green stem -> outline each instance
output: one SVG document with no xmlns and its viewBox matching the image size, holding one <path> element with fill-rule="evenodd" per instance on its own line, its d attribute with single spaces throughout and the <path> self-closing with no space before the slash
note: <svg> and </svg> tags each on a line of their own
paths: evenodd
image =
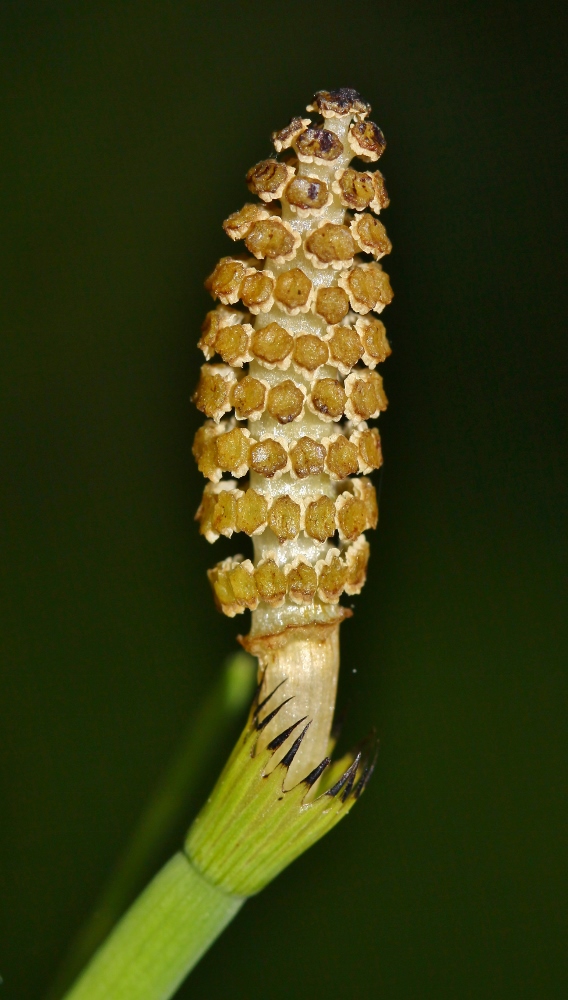
<svg viewBox="0 0 568 1000">
<path fill-rule="evenodd" d="M 84 973 L 66 996 L 67 1000 L 168 1000 L 202 955 L 236 914 L 245 899 L 226 894 L 206 880 L 193 866 L 184 854 L 178 853 L 166 864 L 131 908 L 96 954 Z"/>
<path fill-rule="evenodd" d="M 58 1000 L 73 981 L 162 862 L 178 845 L 187 829 L 203 773 L 210 770 L 235 734 L 233 728 L 250 700 L 255 681 L 256 663 L 248 654 L 238 653 L 226 661 L 224 669 L 189 726 L 176 754 L 142 814 L 107 883 L 104 887 L 90 916 L 77 935 L 47 995 L 46 1000 Z"/>
<path fill-rule="evenodd" d="M 65 1000 L 168 1000 L 196 963 L 238 911 L 246 898 L 255 894 L 348 813 L 368 782 L 373 765 L 359 753 L 330 789 L 314 798 L 309 793 L 330 760 L 326 757 L 314 771 L 286 791 L 286 777 L 308 729 L 306 725 L 275 767 L 273 759 L 304 719 L 283 730 L 268 746 L 255 753 L 265 720 L 258 721 L 259 703 L 255 698 L 246 726 L 203 809 L 194 821 L 187 836 L 184 853 L 178 853 L 161 870 L 100 947 L 77 982 L 65 996 Z M 287 701 L 282 701 L 265 717 L 271 719 Z"/>
</svg>

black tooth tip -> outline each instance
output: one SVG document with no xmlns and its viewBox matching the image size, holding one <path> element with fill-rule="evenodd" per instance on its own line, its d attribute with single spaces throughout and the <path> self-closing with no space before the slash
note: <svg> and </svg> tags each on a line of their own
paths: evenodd
<svg viewBox="0 0 568 1000">
<path fill-rule="evenodd" d="M 355 800 L 359 799 L 365 790 L 373 772 L 373 768 L 369 768 L 364 770 L 363 774 L 355 786 L 353 790 L 353 796 Z"/>
<path fill-rule="evenodd" d="M 252 701 L 252 707 L 257 706 L 258 700 L 260 693 L 262 685 L 262 680 L 256 683 Z"/>
<path fill-rule="evenodd" d="M 355 799 L 359 799 L 365 790 L 372 776 L 376 765 L 378 754 L 378 748 L 377 746 L 371 763 L 366 766 L 361 777 L 354 788 L 353 794 Z"/>
<path fill-rule="evenodd" d="M 303 779 L 303 783 L 310 787 L 311 787 L 318 781 L 320 777 L 331 762 L 331 757 L 326 757 Z"/>
<path fill-rule="evenodd" d="M 309 728 L 312 720 L 310 720 L 304 728 L 302 732 L 293 743 L 291 747 L 280 761 L 280 764 L 288 768 L 291 764 L 303 740 L 305 735 Z"/>
<path fill-rule="evenodd" d="M 359 753 L 349 769 L 349 775 L 342 793 L 342 802 L 346 801 L 350 794 L 354 784 L 357 772 L 361 759 L 361 753 Z"/>
<path fill-rule="evenodd" d="M 272 740 L 268 745 L 268 749 L 275 751 L 281 747 L 286 740 L 301 722 L 305 721 L 306 715 L 295 722 Z"/>
<path fill-rule="evenodd" d="M 332 787 L 325 793 L 329 796 L 336 797 L 348 782 L 352 784 L 362 755 L 359 753 L 351 764 Z"/>
<path fill-rule="evenodd" d="M 256 718 L 260 712 L 280 687 L 286 682 L 287 678 L 285 678 L 261 701 L 263 702 L 258 703 L 254 712 L 254 717 Z M 261 681 L 257 688 L 256 697 L 260 696 L 260 690 L 261 690 L 263 681 Z"/>
<path fill-rule="evenodd" d="M 347 777 L 347 772 L 345 772 L 339 779 L 325 794 L 331 797 L 337 796 L 345 784 Z"/>
<path fill-rule="evenodd" d="M 256 726 L 257 730 L 260 731 L 265 728 L 286 704 L 292 700 L 294 696 L 290 696 L 281 703 L 270 713 L 260 722 L 257 721 Z"/>
</svg>

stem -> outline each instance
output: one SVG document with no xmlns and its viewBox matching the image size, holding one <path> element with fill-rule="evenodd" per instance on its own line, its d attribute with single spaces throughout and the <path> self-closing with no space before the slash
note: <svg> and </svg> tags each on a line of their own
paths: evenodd
<svg viewBox="0 0 568 1000">
<path fill-rule="evenodd" d="M 168 1000 L 203 954 L 236 914 L 244 902 L 243 898 L 226 894 L 200 875 L 184 854 L 178 853 L 162 868 L 98 951 L 81 977 L 66 996 L 68 1000 Z"/>
<path fill-rule="evenodd" d="M 237 653 L 226 661 L 223 671 L 191 722 L 172 761 L 144 810 L 126 846 L 86 922 L 77 935 L 49 991 L 46 1000 L 58 1000 L 80 972 L 131 903 L 170 852 L 177 846 L 189 824 L 190 815 L 203 772 L 208 770 L 220 747 L 224 748 L 226 737 L 233 738 L 232 725 L 239 717 L 250 699 L 255 679 L 256 663 L 244 653 Z"/>
</svg>

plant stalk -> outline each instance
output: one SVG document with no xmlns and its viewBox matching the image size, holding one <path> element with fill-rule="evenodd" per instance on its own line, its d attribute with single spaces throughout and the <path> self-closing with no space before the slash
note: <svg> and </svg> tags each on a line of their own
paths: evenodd
<svg viewBox="0 0 568 1000">
<path fill-rule="evenodd" d="M 166 857 L 175 849 L 186 830 L 202 776 L 212 764 L 219 750 L 224 747 L 228 737 L 234 739 L 232 728 L 250 700 L 255 683 L 256 665 L 252 658 L 241 652 L 228 658 L 221 674 L 189 725 L 176 753 L 144 810 L 108 881 L 102 890 L 92 912 L 74 940 L 46 996 L 46 1000 L 59 1000 L 144 886 L 160 867 Z"/>
<path fill-rule="evenodd" d="M 98 951 L 85 971 L 67 995 L 66 1000 L 165 1000 L 172 995 L 195 964 L 241 908 L 245 898 L 227 894 L 205 879 L 183 853 L 177 853 L 160 871 L 133 905 Z"/>
</svg>

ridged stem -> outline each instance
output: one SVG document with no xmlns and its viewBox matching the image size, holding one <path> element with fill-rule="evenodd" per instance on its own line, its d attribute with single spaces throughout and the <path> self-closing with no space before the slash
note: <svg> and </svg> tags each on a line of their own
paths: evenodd
<svg viewBox="0 0 568 1000">
<path fill-rule="evenodd" d="M 155 873 L 170 847 L 174 848 L 185 831 L 193 802 L 203 773 L 239 715 L 243 712 L 253 693 L 254 681 L 254 661 L 241 651 L 228 659 L 221 674 L 189 725 L 176 753 L 146 806 L 124 850 L 101 892 L 90 915 L 73 942 L 45 999 L 59 1000 L 151 876 Z"/>
<path fill-rule="evenodd" d="M 130 909 L 97 953 L 81 977 L 66 996 L 65 1000 L 168 1000 L 203 954 L 241 908 L 245 899 L 224 892 L 205 879 L 182 853 L 177 853 L 162 869 Z"/>
</svg>

